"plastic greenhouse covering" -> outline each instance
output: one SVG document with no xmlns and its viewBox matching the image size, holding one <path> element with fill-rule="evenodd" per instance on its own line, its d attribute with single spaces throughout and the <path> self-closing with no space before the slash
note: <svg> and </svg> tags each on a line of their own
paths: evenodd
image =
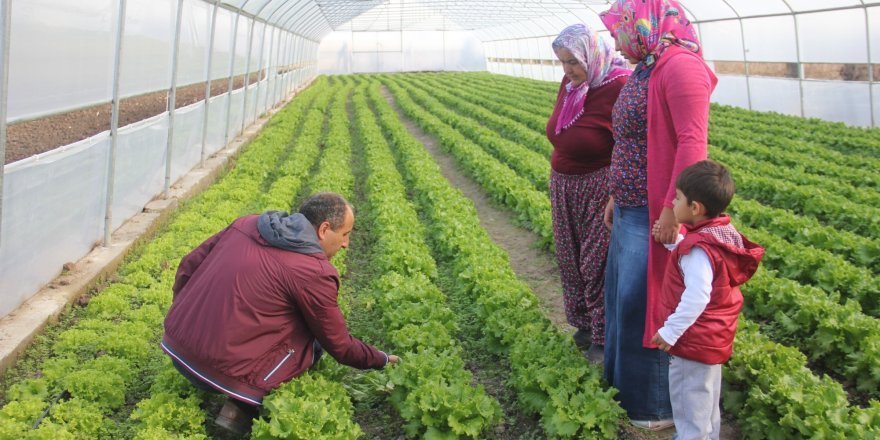
<svg viewBox="0 0 880 440">
<path fill-rule="evenodd" d="M 218 151 L 261 115 L 321 74 L 412 71 L 484 71 L 556 82 L 563 76 L 549 43 L 562 28 L 580 21 L 605 32 L 597 14 L 609 8 L 608 0 L 463 1 L 457 0 L 2 0 L 3 87 L 0 91 L 0 150 L 5 150 L 6 125 L 165 90 L 172 96 L 177 87 L 259 73 L 257 82 L 221 95 L 3 166 L 0 184 L 0 318 L 13 310 L 59 273 L 63 263 L 80 259 L 95 245 L 107 244 L 109 234 L 206 157 Z M 689 18 L 697 24 L 707 61 L 720 80 L 712 98 L 715 102 L 747 108 L 844 122 L 856 126 L 877 126 L 880 112 L 880 67 L 880 0 L 679 0 Z"/>
</svg>

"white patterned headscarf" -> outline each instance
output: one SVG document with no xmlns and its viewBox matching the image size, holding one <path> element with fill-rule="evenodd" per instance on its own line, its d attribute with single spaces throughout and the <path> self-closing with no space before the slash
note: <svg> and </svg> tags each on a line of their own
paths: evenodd
<svg viewBox="0 0 880 440">
<path fill-rule="evenodd" d="M 556 131 L 557 135 L 563 130 L 569 128 L 584 112 L 584 103 L 589 88 L 596 87 L 617 74 L 622 69 L 626 69 L 627 65 L 624 59 L 615 51 L 614 46 L 587 25 L 579 23 L 565 28 L 552 43 L 552 48 L 556 50 L 564 48 L 571 52 L 586 72 L 587 78 L 584 82 L 574 87 L 567 83 L 567 92 L 557 122 Z"/>
</svg>

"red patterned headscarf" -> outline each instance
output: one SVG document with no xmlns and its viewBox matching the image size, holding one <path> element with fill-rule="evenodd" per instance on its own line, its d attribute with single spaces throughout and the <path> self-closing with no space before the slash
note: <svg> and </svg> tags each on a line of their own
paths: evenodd
<svg viewBox="0 0 880 440">
<path fill-rule="evenodd" d="M 621 50 L 634 59 L 643 61 L 647 66 L 651 66 L 666 47 L 674 43 L 702 56 L 702 50 L 695 28 L 685 15 L 683 8 L 674 0 L 617 0 L 609 10 L 600 14 L 600 18 L 617 42 Z"/>
<path fill-rule="evenodd" d="M 555 132 L 557 134 L 573 125 L 584 112 L 584 105 L 588 91 L 621 76 L 630 73 L 626 68 L 626 62 L 614 49 L 613 45 L 587 25 L 579 23 L 565 28 L 552 43 L 553 50 L 568 49 L 586 72 L 587 77 L 585 81 L 574 87 L 570 83 L 566 84 L 566 94 L 562 102 L 557 104 L 562 106 L 558 114 Z"/>
</svg>

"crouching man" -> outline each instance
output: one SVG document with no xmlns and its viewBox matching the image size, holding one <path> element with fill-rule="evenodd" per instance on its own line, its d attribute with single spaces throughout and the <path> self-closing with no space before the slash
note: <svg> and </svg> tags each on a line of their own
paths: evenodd
<svg viewBox="0 0 880 440">
<path fill-rule="evenodd" d="M 171 358 L 176 368 L 198 388 L 225 394 L 228 398 L 215 421 L 220 426 L 239 433 L 247 433 L 265 394 L 311 367 L 324 350 L 341 363 L 360 369 L 379 369 L 398 360 L 397 356 L 387 354 L 351 336 L 337 302 L 340 275 L 328 260 L 340 249 L 347 247 L 354 222 L 353 208 L 340 194 L 319 192 L 306 200 L 295 214 L 274 211 L 241 217 L 226 228 L 205 241 L 181 260 L 173 288 L 173 301 L 164 323 L 163 349 Z"/>
</svg>

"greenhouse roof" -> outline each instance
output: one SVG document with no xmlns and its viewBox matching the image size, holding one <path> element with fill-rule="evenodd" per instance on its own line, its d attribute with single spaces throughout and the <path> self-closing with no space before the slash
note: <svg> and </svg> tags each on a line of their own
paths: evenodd
<svg viewBox="0 0 880 440">
<path fill-rule="evenodd" d="M 318 41 L 333 30 L 374 31 L 441 30 L 474 30 L 482 40 L 489 40 L 555 33 L 562 27 L 575 21 L 581 21 L 599 27 L 598 13 L 608 8 L 609 0 L 537 0 L 525 1 L 503 0 L 220 0 L 221 4 L 309 38 Z M 864 7 L 870 5 L 880 5 L 880 0 L 680 0 L 692 21 L 702 22 L 812 13 Z"/>
</svg>

